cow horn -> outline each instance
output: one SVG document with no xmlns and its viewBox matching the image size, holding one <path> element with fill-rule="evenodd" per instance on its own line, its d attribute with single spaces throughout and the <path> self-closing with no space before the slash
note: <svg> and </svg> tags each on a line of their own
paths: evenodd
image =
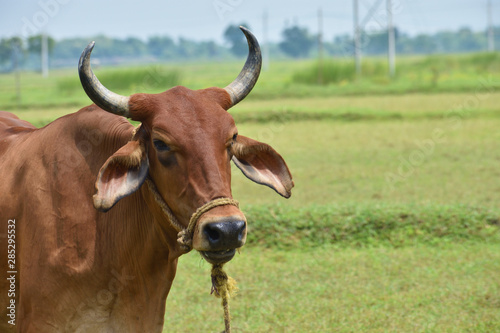
<svg viewBox="0 0 500 333">
<path fill-rule="evenodd" d="M 119 95 L 109 90 L 101 84 L 91 69 L 90 64 L 90 56 L 96 42 L 92 41 L 83 51 L 79 61 L 78 69 L 81 83 L 87 95 L 96 105 L 109 112 L 126 117 L 130 117 L 129 106 L 129 97 Z"/>
<path fill-rule="evenodd" d="M 240 26 L 247 39 L 249 49 L 249 53 L 247 59 L 243 68 L 236 79 L 234 81 L 224 88 L 229 94 L 232 102 L 231 106 L 235 105 L 247 96 L 255 85 L 260 74 L 262 62 L 262 57 L 260 47 L 258 42 L 254 35 L 249 30 L 244 27 Z"/>
</svg>

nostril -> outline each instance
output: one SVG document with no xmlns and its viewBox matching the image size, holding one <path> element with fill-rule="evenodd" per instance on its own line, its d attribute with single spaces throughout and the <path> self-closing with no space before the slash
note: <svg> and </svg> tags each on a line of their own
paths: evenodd
<svg viewBox="0 0 500 333">
<path fill-rule="evenodd" d="M 238 241 L 242 241 L 243 238 L 245 234 L 246 227 L 246 223 L 243 221 L 238 221 L 234 223 L 238 224 L 236 226 Z"/>
<path fill-rule="evenodd" d="M 218 226 L 214 226 L 208 225 L 205 228 L 205 232 L 211 244 L 212 243 L 216 243 L 220 238 L 220 233 L 217 227 Z"/>
</svg>

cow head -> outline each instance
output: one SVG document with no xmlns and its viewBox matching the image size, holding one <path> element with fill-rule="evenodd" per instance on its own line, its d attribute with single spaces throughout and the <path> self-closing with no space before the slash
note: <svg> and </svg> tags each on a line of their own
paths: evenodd
<svg viewBox="0 0 500 333">
<path fill-rule="evenodd" d="M 201 206 L 214 199 L 224 197 L 231 198 L 231 160 L 250 180 L 268 186 L 284 197 L 289 198 L 293 184 L 292 177 L 284 160 L 272 147 L 239 134 L 232 117 L 227 110 L 243 99 L 255 85 L 261 69 L 261 54 L 257 40 L 248 30 L 242 28 L 248 41 L 249 53 L 247 60 L 238 77 L 225 88 L 211 88 L 195 91 L 182 87 L 176 87 L 159 94 L 135 94 L 129 97 L 117 95 L 104 87 L 90 70 L 90 56 L 94 43 L 89 44 L 82 54 L 79 65 L 80 78 L 87 95 L 103 110 L 141 122 L 140 126 L 132 139 L 109 158 L 101 168 L 96 183 L 97 192 L 94 198 L 94 206 L 101 211 L 108 211 L 121 199 L 137 191 L 148 177 L 156 186 L 157 192 L 168 205 L 180 224 L 177 229 L 186 229 L 192 214 Z M 232 259 L 236 249 L 244 245 L 246 237 L 246 218 L 236 206 L 225 205 L 213 208 L 203 214 L 194 228 L 192 238 L 192 247 L 200 252 L 210 263 L 222 263 Z"/>
</svg>

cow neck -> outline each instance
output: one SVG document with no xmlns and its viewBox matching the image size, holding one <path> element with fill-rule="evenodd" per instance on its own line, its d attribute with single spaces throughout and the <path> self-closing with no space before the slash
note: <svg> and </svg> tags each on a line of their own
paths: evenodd
<svg viewBox="0 0 500 333">
<path fill-rule="evenodd" d="M 187 228 L 183 227 L 161 195 L 158 190 L 152 179 L 148 176 L 146 180 L 148 188 L 152 194 L 155 201 L 159 206 L 172 226 L 178 233 L 177 240 L 182 250 L 188 253 L 192 248 L 192 240 L 195 226 L 203 214 L 216 207 L 220 206 L 231 205 L 239 207 L 238 201 L 227 197 L 223 197 L 212 200 L 199 207 L 192 215 Z"/>
</svg>

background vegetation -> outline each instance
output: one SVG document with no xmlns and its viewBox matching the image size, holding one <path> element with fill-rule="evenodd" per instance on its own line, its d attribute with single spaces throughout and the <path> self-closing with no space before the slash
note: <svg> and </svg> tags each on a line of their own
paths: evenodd
<svg viewBox="0 0 500 333">
<path fill-rule="evenodd" d="M 352 62 L 340 59 L 325 60 L 321 67 L 313 59 L 272 61 L 249 97 L 231 110 L 241 134 L 269 143 L 282 154 L 291 169 L 296 185 L 290 200 L 285 200 L 269 189 L 250 182 L 237 169 L 233 169 L 233 195 L 240 201 L 249 223 L 248 243 L 227 267 L 228 273 L 239 281 L 240 293 L 231 303 L 234 332 L 494 332 L 500 330 L 500 105 L 500 59 L 498 53 L 398 57 L 397 77 L 389 78 L 384 60 L 376 57 L 365 59 L 362 77 L 355 77 Z M 0 109 L 8 110 L 38 126 L 43 126 L 59 116 L 75 111 L 91 102 L 80 87 L 75 68 L 54 70 L 46 80 L 37 73 L 25 72 L 20 73 L 21 90 L 19 95 L 13 73 L 0 75 Z M 179 83 L 193 89 L 227 85 L 241 69 L 241 60 L 222 63 L 207 62 L 124 66 L 95 66 L 95 73 L 108 88 L 125 95 L 137 92 L 159 93 Z M 165 332 L 221 331 L 223 327 L 222 308 L 210 294 L 209 266 L 195 252 L 180 258 L 178 273 L 167 302 Z M 324 79 L 319 85 L 317 77 L 320 67 Z"/>
<path fill-rule="evenodd" d="M 242 25 L 252 29 L 246 22 L 235 25 L 230 23 L 224 32 L 224 44 L 211 41 L 195 41 L 180 37 L 177 41 L 168 36 L 150 36 L 146 41 L 132 36 L 123 39 L 113 38 L 104 35 L 69 38 L 56 41 L 48 35 L 48 46 L 50 67 L 54 68 L 69 67 L 73 68 L 75 59 L 78 59 L 83 48 L 92 40 L 96 41 L 97 47 L 93 55 L 93 59 L 104 65 L 147 63 L 162 61 L 214 61 L 227 60 L 245 56 L 247 51 L 247 43 L 238 26 Z M 479 52 L 487 49 L 487 33 L 483 31 L 474 31 L 465 27 L 455 31 L 444 31 L 433 34 L 408 35 L 396 28 L 395 32 L 396 42 L 396 50 L 399 55 Z M 0 39 L 0 72 L 13 71 L 16 66 L 25 69 L 40 70 L 41 34 L 22 39 L 16 36 Z M 283 28 L 281 41 L 266 44 L 266 50 L 273 59 L 307 58 L 317 56 L 317 35 L 295 24 Z M 386 55 L 388 38 L 386 31 L 361 31 L 363 54 L 371 56 Z M 344 57 L 353 55 L 353 38 L 349 35 L 339 35 L 328 41 L 323 41 L 323 48 L 326 56 Z M 494 27 L 495 44 L 500 46 L 500 27 Z"/>
</svg>

